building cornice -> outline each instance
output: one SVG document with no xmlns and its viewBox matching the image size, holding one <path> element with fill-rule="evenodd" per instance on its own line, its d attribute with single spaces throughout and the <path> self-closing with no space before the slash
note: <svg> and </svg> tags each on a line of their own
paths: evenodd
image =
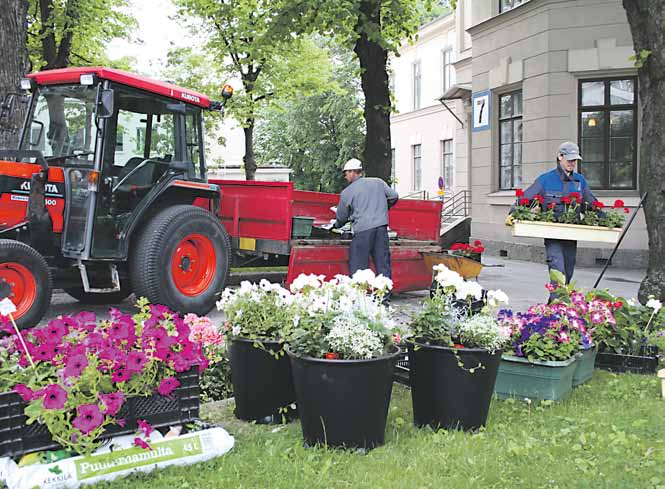
<svg viewBox="0 0 665 489">
<path fill-rule="evenodd" d="M 398 114 L 391 115 L 390 119 L 391 123 L 394 122 L 399 122 L 412 119 L 430 115 L 438 113 L 446 110 L 444 106 L 438 103 L 437 105 L 433 105 L 422 108 L 415 111 L 411 111 Z"/>
<path fill-rule="evenodd" d="M 530 0 L 508 11 L 497 14 L 473 26 L 469 27 L 466 31 L 473 37 L 497 27 L 504 23 L 515 19 L 525 14 L 533 11 L 546 4 L 551 2 L 551 0 Z M 560 1 L 554 3 L 560 3 Z"/>
</svg>

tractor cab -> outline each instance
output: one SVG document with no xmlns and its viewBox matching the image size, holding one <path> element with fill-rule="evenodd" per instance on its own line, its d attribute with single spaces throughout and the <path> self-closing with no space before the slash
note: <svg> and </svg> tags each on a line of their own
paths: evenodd
<svg viewBox="0 0 665 489">
<path fill-rule="evenodd" d="M 108 68 L 85 67 L 46 71 L 32 74 L 20 84 L 32 94 L 18 149 L 0 150 L 0 181 L 4 182 L 0 195 L 0 239 L 9 238 L 26 243 L 48 261 L 54 281 L 78 298 L 92 294 L 107 294 L 108 301 L 131 292 L 130 282 L 135 282 L 152 300 L 161 299 L 157 292 L 148 295 L 148 286 L 133 278 L 132 257 L 148 226 L 167 210 L 179 206 L 204 208 L 215 221 L 219 198 L 218 186 L 206 183 L 203 132 L 203 110 L 223 110 L 224 102 L 213 102 L 205 95 L 167 83 Z M 180 256 L 178 266 L 185 274 L 194 272 L 192 263 L 202 263 L 202 259 L 193 260 L 196 247 L 210 249 L 210 239 L 186 240 L 193 251 Z M 163 299 L 162 303 L 182 311 L 185 301 Z M 209 292 L 204 305 L 190 308 L 201 311 L 212 303 Z M 230 86 L 221 93 L 226 101 L 231 95 Z M 0 284 L 2 280 L 2 259 L 0 255 Z"/>
</svg>

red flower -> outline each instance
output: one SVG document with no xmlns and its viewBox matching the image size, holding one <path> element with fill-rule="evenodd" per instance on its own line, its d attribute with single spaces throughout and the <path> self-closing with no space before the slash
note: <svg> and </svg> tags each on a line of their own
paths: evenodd
<svg viewBox="0 0 665 489">
<path fill-rule="evenodd" d="M 479 240 L 475 240 L 474 243 L 475 246 L 482 246 L 482 242 Z"/>
<path fill-rule="evenodd" d="M 618 309 L 622 307 L 623 306 L 623 302 L 621 301 L 617 301 L 613 303 L 613 307 L 616 309 Z"/>
<path fill-rule="evenodd" d="M 324 356 L 325 359 L 338 359 L 340 358 L 338 353 L 328 352 L 330 353 L 326 353 Z"/>
<path fill-rule="evenodd" d="M 453 251 L 458 251 L 462 249 L 463 249 L 464 245 L 463 243 L 454 243 L 451 247 L 450 249 Z"/>
<path fill-rule="evenodd" d="M 628 208 L 624 208 L 624 213 L 628 214 L 630 211 Z"/>
<path fill-rule="evenodd" d="M 571 203 L 571 198 L 567 196 L 563 196 L 565 197 L 561 197 L 561 202 L 566 205 L 572 204 Z"/>
<path fill-rule="evenodd" d="M 578 192 L 571 192 L 569 195 L 570 198 L 579 201 L 581 198 L 581 194 Z"/>
<path fill-rule="evenodd" d="M 615 200 L 615 201 L 613 205 L 613 208 L 621 208 L 625 207 L 625 204 L 623 200 L 619 199 Z"/>
<path fill-rule="evenodd" d="M 515 192 L 515 194 L 517 198 L 524 197 L 524 191 L 521 189 L 516 189 Z"/>
<path fill-rule="evenodd" d="M 459 349 L 463 349 L 465 348 L 464 345 L 456 343 L 453 344 L 454 348 Z"/>
<path fill-rule="evenodd" d="M 544 197 L 540 195 L 536 195 L 534 198 L 534 200 L 538 201 L 541 205 L 544 203 Z"/>
<path fill-rule="evenodd" d="M 528 206 L 530 202 L 528 198 L 521 198 L 518 203 L 521 206 Z"/>
<path fill-rule="evenodd" d="M 592 207 L 595 209 L 603 209 L 605 206 L 602 202 L 597 200 L 593 202 Z"/>
<path fill-rule="evenodd" d="M 551 202 L 548 206 L 548 209 L 554 209 L 556 207 L 556 203 L 555 202 Z"/>
<path fill-rule="evenodd" d="M 473 248 L 473 253 L 477 253 L 479 254 L 484 252 L 485 250 L 486 249 L 482 246 L 478 246 Z"/>
</svg>

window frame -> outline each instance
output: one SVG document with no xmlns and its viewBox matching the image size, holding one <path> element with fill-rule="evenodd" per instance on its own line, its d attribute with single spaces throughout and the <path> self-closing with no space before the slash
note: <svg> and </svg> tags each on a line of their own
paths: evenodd
<svg viewBox="0 0 665 489">
<path fill-rule="evenodd" d="M 605 119 L 605 127 L 603 133 L 603 151 L 604 155 L 603 180 L 601 187 L 591 187 L 595 190 L 631 191 L 638 188 L 638 111 L 638 93 L 639 89 L 637 76 L 612 76 L 608 77 L 579 78 L 578 83 L 577 117 L 578 143 L 583 159 L 584 153 L 582 142 L 582 114 L 586 112 L 602 112 Z M 632 173 L 633 185 L 629 187 L 611 187 L 610 182 L 610 138 L 611 130 L 609 117 L 612 111 L 633 110 L 633 124 L 632 133 L 633 143 L 632 162 L 633 166 Z M 611 105 L 610 81 L 632 80 L 634 88 L 632 104 L 623 104 Z M 602 106 L 594 105 L 582 106 L 582 84 L 591 82 L 604 82 L 604 100 Z M 583 176 L 584 158 L 578 165 L 578 170 Z"/>
<path fill-rule="evenodd" d="M 515 183 L 515 173 L 514 169 L 515 165 L 515 142 L 513 139 L 510 144 L 511 148 L 511 187 L 505 187 L 502 184 L 502 147 L 503 145 L 501 128 L 502 122 L 511 121 L 511 131 L 514 139 L 514 121 L 518 120 L 522 121 L 522 138 L 519 143 L 523 152 L 523 118 L 524 106 L 523 91 L 521 87 L 505 93 L 498 94 L 498 108 L 497 112 L 498 128 L 498 187 L 500 191 L 511 190 L 518 188 Z M 501 114 L 501 101 L 503 97 L 513 96 L 520 93 L 522 110 L 518 116 L 513 113 L 511 116 L 503 118 Z M 523 159 L 521 159 L 519 166 L 521 170 L 523 167 Z"/>
<path fill-rule="evenodd" d="M 422 78 L 422 70 L 421 61 L 417 60 L 412 63 L 412 106 L 414 111 L 421 109 L 421 100 Z"/>
<path fill-rule="evenodd" d="M 422 190 L 422 143 L 411 145 L 411 165 L 412 169 L 411 190 L 415 192 Z M 417 182 L 418 171 L 416 169 L 416 161 L 418 162 L 420 171 L 419 174 L 419 181 Z M 416 148 L 418 148 L 418 155 L 416 155 Z"/>
<path fill-rule="evenodd" d="M 504 8 L 502 5 L 502 0 L 498 0 L 498 2 L 499 14 L 507 12 L 512 10 L 528 2 L 530 0 L 512 0 L 514 1 L 518 1 L 519 3 L 510 7 L 511 8 Z"/>
<path fill-rule="evenodd" d="M 449 46 L 441 50 L 441 82 L 442 94 L 445 94 L 448 89 L 452 88 L 453 70 L 453 50 L 451 46 Z M 448 63 L 446 63 L 446 55 L 448 55 Z"/>
<path fill-rule="evenodd" d="M 444 179 L 444 190 L 449 191 L 453 190 L 454 186 L 455 165 L 454 158 L 454 139 L 450 138 L 440 140 L 441 162 L 441 175 Z M 450 179 L 446 178 L 446 156 L 450 156 L 450 160 L 451 172 Z M 445 145 L 449 142 L 450 144 L 450 151 L 448 152 L 445 151 Z"/>
</svg>

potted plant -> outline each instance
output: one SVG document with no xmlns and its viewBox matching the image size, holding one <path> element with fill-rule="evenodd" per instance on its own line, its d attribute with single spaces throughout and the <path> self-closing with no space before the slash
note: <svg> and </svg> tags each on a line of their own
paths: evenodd
<svg viewBox="0 0 665 489">
<path fill-rule="evenodd" d="M 394 328 L 390 309 L 382 305 L 383 295 L 393 287 L 390 279 L 376 275 L 370 270 L 360 270 L 351 278 L 339 275 L 329 282 L 313 275 L 301 275 L 291 285 L 296 291 L 296 325 L 288 344 L 304 440 L 308 446 L 320 445 L 351 448 L 370 449 L 383 444 L 387 415 L 392 389 L 392 375 L 399 351 L 393 340 Z"/>
<path fill-rule="evenodd" d="M 280 423 L 288 421 L 296 416 L 295 401 L 295 392 L 292 379 L 290 363 L 284 349 L 285 340 L 294 324 L 294 314 L 290 306 L 293 300 L 292 294 L 278 284 L 273 284 L 264 279 L 257 285 L 244 280 L 237 289 L 228 288 L 223 291 L 221 299 L 217 304 L 217 308 L 225 313 L 226 319 L 224 326 L 225 334 L 229 340 L 229 350 L 231 374 L 235 404 L 235 414 L 238 419 L 263 423 Z"/>
<path fill-rule="evenodd" d="M 95 450 L 106 437 L 135 432 L 139 425 L 157 427 L 188 423 L 198 418 L 199 400 L 198 377 L 208 364 L 200 342 L 190 338 L 190 327 L 183 319 L 163 306 L 150 305 L 139 300 L 140 313 L 132 316 L 111 308 L 109 320 L 98 321 L 94 313 L 82 313 L 53 320 L 43 327 L 16 332 L 7 317 L 2 316 L 2 329 L 11 335 L 2 339 L 0 354 L 0 409 L 3 414 L 0 424 L 0 456 L 14 456 L 33 451 L 62 447 L 80 454 L 88 454 Z"/>
<path fill-rule="evenodd" d="M 559 400 L 568 396 L 572 389 L 572 381 L 576 366 L 575 362 L 581 339 L 579 326 L 566 315 L 546 305 L 532 306 L 526 313 L 514 313 L 508 310 L 499 311 L 499 323 L 510 332 L 511 349 L 503 353 L 495 388 L 495 391 L 500 398 L 514 397 L 547 400 Z"/>
<path fill-rule="evenodd" d="M 476 430 L 485 425 L 490 405 L 502 350 L 508 338 L 506 330 L 501 328 L 495 318 L 494 313 L 500 304 L 509 302 L 507 296 L 501 291 L 488 291 L 480 312 L 472 314 L 470 308 L 462 309 L 454 306 L 456 301 L 470 301 L 480 297 L 478 284 L 466 282 L 454 272 L 440 267 L 435 277 L 439 286 L 433 297 L 426 300 L 422 309 L 412 321 L 410 331 L 411 339 L 407 341 L 408 348 L 409 372 L 415 425 L 449 429 Z"/>
<path fill-rule="evenodd" d="M 482 254 L 485 250 L 484 246 L 480 240 L 475 240 L 473 244 L 469 243 L 464 243 L 458 242 L 451 245 L 449 252 L 450 255 L 464 257 L 480 263 Z"/>
<path fill-rule="evenodd" d="M 574 308 L 587 325 L 598 351 L 595 360 L 595 367 L 618 372 L 655 373 L 658 366 L 658 356 L 660 340 L 659 333 L 665 330 L 665 313 L 660 302 L 651 296 L 645 306 L 634 300 L 615 296 L 606 290 L 591 290 L 586 292 L 578 290 L 574 283 L 565 285 L 561 276 L 554 272 L 551 274 L 556 301 Z"/>
<path fill-rule="evenodd" d="M 590 206 L 582 205 L 581 196 L 578 192 L 573 192 L 560 198 L 563 209 L 561 213 L 555 214 L 556 202 L 551 202 L 545 209 L 543 197 L 538 195 L 531 200 L 525 197 L 522 189 L 516 189 L 516 195 L 518 199 L 512 214 L 514 221 L 512 232 L 513 236 L 564 239 L 616 243 L 621 233 L 621 228 L 629 211 L 622 200 L 616 200 L 610 210 L 601 201 L 596 201 Z"/>
</svg>

